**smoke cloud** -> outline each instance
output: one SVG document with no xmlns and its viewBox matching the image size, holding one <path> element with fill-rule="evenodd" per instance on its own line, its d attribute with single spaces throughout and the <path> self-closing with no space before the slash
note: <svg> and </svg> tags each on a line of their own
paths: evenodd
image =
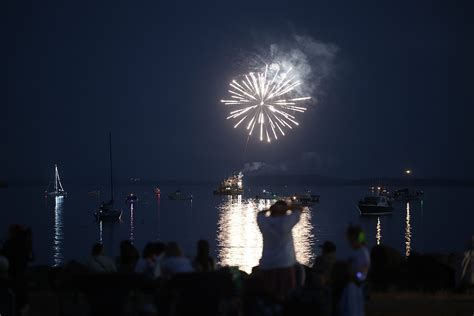
<svg viewBox="0 0 474 316">
<path fill-rule="evenodd" d="M 334 69 L 334 64 L 338 49 L 336 45 L 316 40 L 310 36 L 298 35 L 295 34 L 288 40 L 281 41 L 277 43 L 271 43 L 258 48 L 255 58 L 250 59 L 250 67 L 256 71 L 260 71 L 265 65 L 278 64 L 283 71 L 287 71 L 291 68 L 293 73 L 304 83 L 295 89 L 296 96 L 311 96 L 316 101 L 323 93 L 321 82 L 333 73 Z"/>
</svg>

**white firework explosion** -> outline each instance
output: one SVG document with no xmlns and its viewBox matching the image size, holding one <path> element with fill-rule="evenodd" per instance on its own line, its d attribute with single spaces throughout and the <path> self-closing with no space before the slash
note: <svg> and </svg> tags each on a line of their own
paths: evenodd
<svg viewBox="0 0 474 316">
<path fill-rule="evenodd" d="M 284 136 L 286 129 L 291 129 L 299 124 L 293 114 L 296 112 L 304 113 L 308 108 L 298 105 L 303 101 L 311 99 L 309 96 L 303 97 L 295 97 L 295 89 L 302 84 L 295 74 L 291 73 L 291 68 L 285 72 L 280 71 L 280 66 L 272 63 L 269 67 L 267 64 L 262 72 L 251 72 L 243 76 L 239 81 L 234 80 L 229 84 L 231 88 L 227 91 L 230 93 L 230 99 L 220 101 L 225 104 L 240 108 L 230 112 L 227 118 L 236 120 L 235 128 L 244 123 L 249 136 L 251 136 L 256 126 L 260 131 L 260 141 L 264 141 L 271 142 L 273 137 L 276 141 L 279 135 Z"/>
</svg>

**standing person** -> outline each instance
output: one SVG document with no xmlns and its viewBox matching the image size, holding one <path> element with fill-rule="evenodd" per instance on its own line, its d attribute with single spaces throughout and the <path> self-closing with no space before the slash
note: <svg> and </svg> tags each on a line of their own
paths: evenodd
<svg viewBox="0 0 474 316">
<path fill-rule="evenodd" d="M 333 266 L 336 261 L 336 246 L 333 242 L 329 241 L 325 241 L 320 247 L 322 248 L 322 254 L 315 259 L 313 266 L 313 270 L 316 275 L 318 283 L 323 286 L 331 284 L 331 278 Z"/>
<path fill-rule="evenodd" d="M 365 298 L 367 297 L 366 286 L 366 281 L 370 265 L 370 255 L 368 250 L 365 245 L 365 235 L 362 229 L 358 226 L 354 226 L 350 225 L 347 229 L 346 236 L 351 249 L 348 262 L 349 274 L 349 280 L 343 291 L 339 306 L 339 314 L 342 316 L 363 316 L 365 313 Z"/>
<path fill-rule="evenodd" d="M 196 271 L 201 272 L 206 272 L 215 270 L 215 265 L 214 258 L 210 256 L 210 249 L 209 242 L 206 240 L 199 240 L 197 243 L 197 254 L 194 260 L 193 264 Z"/>
<path fill-rule="evenodd" d="M 93 245 L 91 254 L 92 256 L 90 260 L 88 261 L 87 266 L 90 271 L 94 273 L 112 273 L 117 271 L 115 264 L 112 259 L 108 258 L 104 253 L 104 249 L 102 244 L 98 243 Z"/>
<path fill-rule="evenodd" d="M 257 216 L 257 222 L 262 234 L 263 242 L 263 246 L 258 273 L 262 279 L 262 284 L 264 293 L 276 299 L 282 300 L 286 298 L 290 291 L 295 288 L 296 284 L 295 265 L 297 264 L 292 233 L 292 228 L 297 224 L 300 219 L 302 209 L 300 205 L 290 205 L 283 200 L 279 200 L 267 210 L 260 211 Z"/>
</svg>

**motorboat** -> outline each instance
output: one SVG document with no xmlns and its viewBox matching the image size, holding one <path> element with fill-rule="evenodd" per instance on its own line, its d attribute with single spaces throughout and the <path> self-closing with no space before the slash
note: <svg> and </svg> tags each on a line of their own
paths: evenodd
<svg viewBox="0 0 474 316">
<path fill-rule="evenodd" d="M 381 215 L 390 214 L 393 212 L 393 208 L 388 198 L 384 196 L 366 196 L 363 200 L 359 201 L 358 206 L 361 215 Z"/>
<path fill-rule="evenodd" d="M 412 189 L 404 188 L 405 189 L 396 190 L 393 195 L 394 200 L 404 201 L 408 201 L 419 200 L 424 195 L 423 191 L 416 191 Z"/>
<path fill-rule="evenodd" d="M 193 196 L 192 195 L 188 195 L 184 194 L 179 190 L 176 191 L 168 195 L 168 198 L 171 200 L 192 200 L 193 198 Z"/>
<path fill-rule="evenodd" d="M 113 205 L 114 205 L 114 201 L 112 200 L 107 203 L 102 203 L 99 207 L 95 212 L 94 215 L 98 221 L 121 221 L 122 211 L 114 208 Z"/>
<path fill-rule="evenodd" d="M 222 181 L 218 188 L 219 189 L 214 190 L 214 195 L 241 195 L 244 193 L 243 184 L 243 176 L 242 172 L 237 173 L 239 174 L 235 174 Z"/>
</svg>

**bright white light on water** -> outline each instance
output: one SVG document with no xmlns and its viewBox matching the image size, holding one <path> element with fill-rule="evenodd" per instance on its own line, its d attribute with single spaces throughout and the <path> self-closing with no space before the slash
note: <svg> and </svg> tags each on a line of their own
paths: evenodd
<svg viewBox="0 0 474 316">
<path fill-rule="evenodd" d="M 230 112 L 227 119 L 231 119 L 236 120 L 235 129 L 243 123 L 250 137 L 258 124 L 259 141 L 265 141 L 269 142 L 273 139 L 277 140 L 279 136 L 285 136 L 284 129 L 291 129 L 299 124 L 294 116 L 295 112 L 303 113 L 308 109 L 299 103 L 311 99 L 311 96 L 298 97 L 294 97 L 295 89 L 302 85 L 302 81 L 297 78 L 296 74 L 293 74 L 291 67 L 287 72 L 281 71 L 279 64 L 271 64 L 269 67 L 267 64 L 261 72 L 251 72 L 241 77 L 240 81 L 234 80 L 229 84 L 229 99 L 224 99 L 220 101 L 227 105 L 238 107 L 238 109 Z"/>
<path fill-rule="evenodd" d="M 262 253 L 263 242 L 261 233 L 256 220 L 258 211 L 270 208 L 271 204 L 270 200 L 265 200 L 243 199 L 240 195 L 236 197 L 230 197 L 219 206 L 219 214 L 217 240 L 218 248 L 218 256 L 217 261 L 220 266 L 237 266 L 242 270 L 248 273 L 252 272 L 252 267 L 257 266 Z M 313 247 L 315 238 L 313 234 L 312 214 L 308 209 L 301 214 L 300 222 L 292 230 L 294 242 L 296 258 L 298 262 L 310 266 L 314 257 Z M 268 211 L 266 216 L 271 215 Z"/>
</svg>

